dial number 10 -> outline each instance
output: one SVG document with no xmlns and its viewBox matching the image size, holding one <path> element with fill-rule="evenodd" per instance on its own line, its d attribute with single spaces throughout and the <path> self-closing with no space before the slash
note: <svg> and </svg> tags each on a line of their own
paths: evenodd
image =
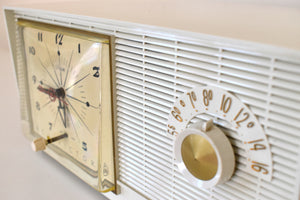
<svg viewBox="0 0 300 200">
<path fill-rule="evenodd" d="M 222 100 L 220 108 L 220 110 L 224 112 L 225 113 L 227 113 L 229 111 L 231 107 L 232 99 L 231 97 L 227 97 L 225 96 L 227 95 L 223 94 Z"/>
</svg>

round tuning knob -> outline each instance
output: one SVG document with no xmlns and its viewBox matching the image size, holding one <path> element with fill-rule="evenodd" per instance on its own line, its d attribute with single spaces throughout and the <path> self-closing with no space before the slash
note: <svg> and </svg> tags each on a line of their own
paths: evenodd
<svg viewBox="0 0 300 200">
<path fill-rule="evenodd" d="M 205 122 L 201 121 L 186 129 L 177 136 L 175 143 L 175 157 L 178 163 L 178 168 L 189 181 L 198 187 L 209 188 L 229 180 L 233 173 L 235 165 L 235 159 L 232 147 L 228 139 L 222 131 L 221 129 L 214 125 L 212 120 Z"/>
</svg>

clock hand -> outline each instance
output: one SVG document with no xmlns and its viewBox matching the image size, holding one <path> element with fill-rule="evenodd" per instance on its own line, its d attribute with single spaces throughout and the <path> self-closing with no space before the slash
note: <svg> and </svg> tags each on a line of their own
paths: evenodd
<svg viewBox="0 0 300 200">
<path fill-rule="evenodd" d="M 59 101 L 58 110 L 60 116 L 63 124 L 66 129 L 66 120 L 67 122 L 66 118 L 67 114 L 66 116 L 66 106 L 64 103 L 63 105 L 61 101 Z"/>
<path fill-rule="evenodd" d="M 43 88 L 40 84 L 37 89 L 42 92 L 49 95 L 50 100 L 54 102 L 58 97 L 59 102 L 61 102 L 65 105 L 68 105 L 66 101 L 64 100 L 65 96 L 65 92 L 63 88 L 54 89 L 50 87 L 49 89 Z"/>
<path fill-rule="evenodd" d="M 49 89 L 43 88 L 40 84 L 38 87 L 38 90 L 48 95 L 49 95 L 50 100 L 54 102 L 58 97 L 59 103 L 58 108 L 58 112 L 61 118 L 63 124 L 66 129 L 66 106 L 68 105 L 64 99 L 65 97 L 65 92 L 63 88 L 55 89 L 54 89 L 50 87 Z"/>
<path fill-rule="evenodd" d="M 42 87 L 40 84 L 37 89 L 42 92 L 49 95 L 49 97 L 51 101 L 55 101 L 57 97 L 55 93 L 55 90 L 52 88 L 47 89 Z"/>
</svg>

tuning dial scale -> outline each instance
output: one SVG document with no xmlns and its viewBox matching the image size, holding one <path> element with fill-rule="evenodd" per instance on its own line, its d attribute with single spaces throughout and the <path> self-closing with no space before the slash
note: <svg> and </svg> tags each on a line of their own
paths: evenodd
<svg viewBox="0 0 300 200">
<path fill-rule="evenodd" d="M 245 151 L 246 159 L 239 160 L 243 165 L 246 172 L 265 180 L 270 181 L 272 176 L 272 161 L 270 147 L 266 136 L 261 125 L 248 107 L 239 99 L 233 94 L 223 89 L 210 86 L 205 87 L 196 87 L 191 90 L 186 92 L 176 100 L 169 115 L 168 124 L 168 135 L 174 139 L 174 154 L 179 170 L 185 178 L 198 187 L 209 188 L 228 181 L 234 173 L 234 167 L 238 157 L 234 157 L 234 151 L 228 138 L 223 130 L 230 129 L 234 131 L 242 142 L 242 147 Z M 204 120 L 197 118 L 202 115 L 211 116 L 210 119 Z M 219 121 L 225 122 L 226 128 L 221 125 Z"/>
</svg>

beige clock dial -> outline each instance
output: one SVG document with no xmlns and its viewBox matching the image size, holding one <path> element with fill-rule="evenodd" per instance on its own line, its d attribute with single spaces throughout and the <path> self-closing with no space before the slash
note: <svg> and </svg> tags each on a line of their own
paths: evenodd
<svg viewBox="0 0 300 200">
<path fill-rule="evenodd" d="M 59 27 L 42 25 L 36 23 L 20 22 L 23 27 L 23 36 L 27 71 L 28 97 L 30 107 L 32 127 L 35 137 L 43 139 L 35 141 L 35 150 L 43 150 L 46 146 L 52 149 L 65 159 L 67 163 L 71 162 L 94 177 L 103 176 L 102 183 L 109 183 L 113 176 L 114 171 L 113 167 L 113 152 L 111 118 L 110 82 L 109 47 L 109 39 L 105 37 L 99 37 L 79 31 L 74 31 L 71 29 L 60 29 Z M 54 143 L 49 142 L 51 138 L 57 138 Z M 104 190 L 109 189 L 109 187 L 103 187 L 99 190 Z"/>
<path fill-rule="evenodd" d="M 44 138 L 57 136 L 64 133 L 68 133 L 68 139 L 61 140 L 53 144 L 78 161 L 90 169 L 96 171 L 97 167 L 98 136 L 99 128 L 101 103 L 100 99 L 101 75 L 100 77 L 101 57 L 101 51 L 107 44 L 83 39 L 59 33 L 44 30 L 44 31 L 30 27 L 24 27 L 24 38 L 28 71 L 28 83 L 30 90 L 30 98 L 32 117 L 34 130 Z"/>
</svg>

